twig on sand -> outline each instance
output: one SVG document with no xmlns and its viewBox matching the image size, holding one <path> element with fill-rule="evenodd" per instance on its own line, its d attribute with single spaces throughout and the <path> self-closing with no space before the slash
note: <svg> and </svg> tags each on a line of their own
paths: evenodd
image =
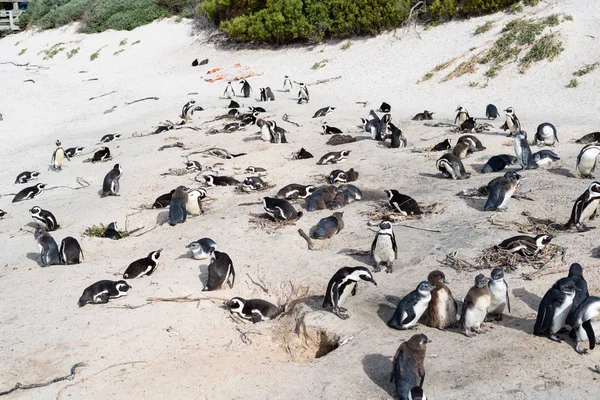
<svg viewBox="0 0 600 400">
<path fill-rule="evenodd" d="M 349 250 L 343 252 L 343 254 L 347 255 L 351 255 L 366 256 L 370 255 L 372 253 L 370 251 L 366 250 L 349 249 Z"/>
<path fill-rule="evenodd" d="M 522 277 L 527 280 L 533 280 L 545 275 L 551 274 L 559 272 L 568 272 L 568 270 L 564 271 L 551 272 L 547 272 L 541 273 L 542 271 L 550 266 L 559 254 L 564 254 L 564 252 L 562 253 L 557 252 L 544 264 L 537 270 L 531 273 L 527 274 L 522 274 Z"/>
<path fill-rule="evenodd" d="M 90 101 L 96 99 L 110 95 L 116 93 L 116 91 L 112 91 L 112 92 L 107 93 L 94 97 L 90 97 L 89 99 Z"/>
<path fill-rule="evenodd" d="M 302 237 L 307 241 L 309 250 L 314 250 L 314 245 L 312 241 L 308 235 L 301 229 L 298 229 L 298 232 L 300 235 Z"/>
<path fill-rule="evenodd" d="M 263 203 L 261 202 L 250 202 L 246 203 L 241 203 L 237 205 L 239 206 L 249 206 L 260 205 Z"/>
<path fill-rule="evenodd" d="M 30 82 L 35 83 L 35 80 L 31 79 L 26 79 L 28 80 L 24 80 L 23 83 Z"/>
<path fill-rule="evenodd" d="M 0 62 L 0 64 L 13 64 L 14 66 L 21 67 L 29 67 L 43 69 L 49 69 L 49 67 L 35 65 L 31 65 L 30 63 L 23 64 L 19 64 L 12 62 Z"/>
<path fill-rule="evenodd" d="M 80 186 L 75 188 L 73 187 L 61 185 L 62 186 L 56 186 L 45 189 L 46 190 L 52 190 L 58 188 L 68 188 L 72 190 L 77 190 L 89 187 L 90 185 L 91 184 L 84 179 L 80 177 L 76 177 L 76 181 Z"/>
<path fill-rule="evenodd" d="M 147 233 L 148 233 L 154 230 L 159 225 L 156 225 L 152 228 L 151 228 L 144 232 L 134 236 L 134 237 L 138 237 L 146 234 Z M 140 230 L 142 228 L 138 229 L 137 229 L 131 232 L 132 234 L 132 232 L 136 232 Z"/>
<path fill-rule="evenodd" d="M 214 300 L 227 301 L 231 300 L 227 298 L 213 297 L 199 297 L 195 298 L 189 297 L 192 295 L 186 295 L 188 296 L 183 296 L 171 298 L 166 298 L 150 297 L 145 300 L 148 302 L 173 302 L 177 303 L 198 302 L 204 300 Z"/>
<path fill-rule="evenodd" d="M 247 272 L 246 274 L 252 283 L 260 288 L 265 294 L 269 294 L 269 291 L 262 279 L 259 276 L 258 279 L 261 282 L 257 282 L 254 280 L 252 278 Z"/>
<path fill-rule="evenodd" d="M 52 384 L 66 380 L 73 380 L 75 376 L 77 368 L 82 367 L 87 365 L 81 362 L 74 364 L 71 368 L 71 374 L 61 377 L 54 378 L 48 382 L 40 383 L 26 384 L 22 384 L 18 381 L 14 386 L 14 387 L 6 391 L 0 392 L 0 396 L 7 395 L 15 391 L 20 389 L 24 390 L 31 389 L 48 386 Z"/>
<path fill-rule="evenodd" d="M 133 102 L 125 102 L 125 105 L 130 105 L 139 102 L 147 100 L 159 100 L 159 98 L 157 97 L 148 97 L 144 98 L 132 101 Z"/>
<path fill-rule="evenodd" d="M 172 148 L 177 147 L 175 148 L 180 148 L 184 149 L 184 145 L 185 146 L 183 142 L 177 142 L 170 144 L 161 146 L 158 150 L 159 151 L 163 151 L 163 150 L 168 148 Z"/>
<path fill-rule="evenodd" d="M 134 306 L 126 304 L 127 305 L 118 305 L 106 307 L 109 308 L 128 309 L 136 309 L 141 308 L 150 304 L 152 303 L 146 303 L 140 305 Z"/>
<path fill-rule="evenodd" d="M 413 13 L 414 11 L 417 7 L 422 8 L 423 4 L 423 1 L 419 1 L 410 9 L 408 18 L 400 25 L 404 26 L 407 30 L 412 25 L 413 29 L 419 38 L 421 40 L 421 36 L 416 29 L 417 22 L 417 18 L 415 16 L 413 19 Z"/>
</svg>

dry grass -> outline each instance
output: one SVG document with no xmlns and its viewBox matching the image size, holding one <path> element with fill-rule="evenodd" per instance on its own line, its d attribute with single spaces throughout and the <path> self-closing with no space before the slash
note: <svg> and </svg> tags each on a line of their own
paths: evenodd
<svg viewBox="0 0 600 400">
<path fill-rule="evenodd" d="M 386 220 L 392 222 L 398 222 L 422 219 L 424 217 L 443 213 L 444 209 L 439 207 L 437 203 L 426 205 L 420 205 L 420 208 L 423 214 L 417 215 L 404 215 L 390 208 L 387 202 L 377 202 L 370 204 L 374 209 L 367 211 L 361 211 L 360 214 L 368 216 L 371 223 L 375 223 L 379 221 Z"/>
<path fill-rule="evenodd" d="M 283 228 L 289 226 L 296 226 L 296 220 L 286 221 L 275 221 L 270 215 L 265 213 L 257 217 L 253 217 L 249 218 L 249 222 L 255 226 L 255 227 L 263 229 L 272 232 Z"/>
<path fill-rule="evenodd" d="M 487 219 L 491 224 L 506 230 L 515 231 L 526 234 L 531 234 L 535 235 L 544 234 L 549 234 L 556 235 L 557 233 L 564 232 L 568 229 L 564 225 L 549 219 L 541 219 L 529 216 L 524 213 L 522 215 L 527 216 L 527 223 L 523 223 L 514 221 L 504 221 L 496 219 L 493 216 Z"/>
</svg>

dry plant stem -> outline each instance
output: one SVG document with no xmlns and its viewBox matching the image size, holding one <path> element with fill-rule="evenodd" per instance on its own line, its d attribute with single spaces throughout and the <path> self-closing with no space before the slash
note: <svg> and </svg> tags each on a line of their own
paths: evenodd
<svg viewBox="0 0 600 400">
<path fill-rule="evenodd" d="M 147 100 L 159 100 L 159 98 L 157 97 L 148 97 L 144 98 L 132 101 L 133 102 L 126 102 L 123 104 L 130 105 L 139 102 Z"/>
<path fill-rule="evenodd" d="M 196 302 L 204 300 L 212 300 L 229 301 L 229 298 L 211 297 L 203 297 L 193 298 L 189 296 L 185 296 L 170 298 L 164 298 L 150 297 L 145 301 L 152 302 L 172 302 L 179 303 Z"/>
<path fill-rule="evenodd" d="M 87 365 L 81 362 L 74 364 L 71 368 L 71 374 L 61 377 L 54 378 L 47 382 L 40 383 L 26 384 L 22 384 L 18 381 L 14 386 L 14 387 L 6 391 L 0 392 L 0 396 L 7 395 L 15 391 L 20 389 L 24 390 L 31 389 L 48 386 L 52 384 L 66 380 L 73 380 L 75 376 L 77 368 L 82 367 Z"/>
<path fill-rule="evenodd" d="M 307 241 L 308 245 L 308 249 L 312 251 L 313 249 L 314 251 L 314 245 L 312 241 L 308 235 L 301 229 L 298 229 L 298 232 L 300 235 L 302 237 Z"/>
<path fill-rule="evenodd" d="M 115 92 L 117 91 L 114 91 L 107 93 L 94 97 L 90 97 L 89 99 L 90 101 L 96 99 L 107 96 L 111 94 L 117 93 Z"/>
</svg>

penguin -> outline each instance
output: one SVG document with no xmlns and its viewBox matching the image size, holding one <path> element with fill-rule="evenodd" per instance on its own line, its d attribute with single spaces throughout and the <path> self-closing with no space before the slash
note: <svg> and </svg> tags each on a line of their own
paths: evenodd
<svg viewBox="0 0 600 400">
<path fill-rule="evenodd" d="M 244 79 L 243 78 L 240 82 L 241 86 L 242 84 L 242 89 L 241 89 L 243 96 L 243 97 L 248 98 L 250 97 L 252 90 L 252 89 L 249 83 Z"/>
<path fill-rule="evenodd" d="M 279 190 L 276 196 L 277 198 L 290 200 L 301 199 L 305 199 L 313 193 L 317 188 L 313 185 L 290 184 L 285 186 Z"/>
<path fill-rule="evenodd" d="M 436 166 L 438 170 L 442 173 L 442 177 L 446 178 L 459 179 L 469 179 L 471 174 L 466 172 L 463 164 L 461 160 L 457 157 L 452 154 L 448 153 L 439 158 L 436 162 Z"/>
<path fill-rule="evenodd" d="M 28 183 L 29 181 L 37 179 L 37 178 L 40 174 L 39 172 L 35 171 L 24 171 L 18 175 L 15 181 L 15 184 L 21 184 Z"/>
<path fill-rule="evenodd" d="M 186 119 L 192 115 L 194 110 L 194 106 L 196 102 L 196 101 L 192 99 L 185 103 L 186 104 L 182 107 L 182 111 L 180 116 L 179 117 L 183 119 Z"/>
<path fill-rule="evenodd" d="M 451 144 L 450 139 L 445 139 L 445 140 L 437 144 L 431 148 L 431 151 L 444 151 L 448 150 L 452 148 Z"/>
<path fill-rule="evenodd" d="M 102 143 L 108 143 L 116 140 L 120 138 L 122 136 L 119 134 L 107 134 L 103 136 L 100 141 Z M 193 102 L 192 104 L 196 102 L 192 100 L 191 102 Z"/>
<path fill-rule="evenodd" d="M 212 239 L 208 238 L 202 238 L 187 245 L 186 248 L 188 248 L 192 254 L 192 258 L 199 260 L 210 258 L 213 252 L 217 249 L 217 245 Z"/>
<path fill-rule="evenodd" d="M 235 92 L 232 86 L 231 81 L 227 81 L 227 86 L 223 94 L 223 96 L 229 99 L 234 96 L 235 96 Z"/>
<path fill-rule="evenodd" d="M 284 199 L 268 197 L 263 197 L 263 207 L 266 212 L 273 217 L 275 221 L 285 221 L 298 219 L 303 216 L 303 211 L 296 211 L 294 207 L 288 201 Z"/>
<path fill-rule="evenodd" d="M 55 170 L 60 171 L 62 168 L 62 164 L 64 159 L 65 159 L 70 162 L 70 158 L 66 155 L 64 150 L 61 145 L 61 141 L 57 139 L 56 143 L 56 147 L 57 146 L 53 154 L 51 161 Z"/>
<path fill-rule="evenodd" d="M 398 252 L 397 245 L 391 222 L 387 221 L 382 221 L 379 225 L 379 230 L 376 234 L 371 246 L 370 254 L 375 263 L 373 271 L 376 273 L 381 271 L 380 265 L 385 263 L 386 269 L 386 273 L 393 273 L 393 264 L 398 256 Z"/>
<path fill-rule="evenodd" d="M 323 107 L 316 111 L 312 118 L 323 117 L 330 114 L 331 113 L 335 110 L 335 107 L 327 106 L 329 107 Z"/>
<path fill-rule="evenodd" d="M 147 257 L 139 259 L 131 263 L 127 268 L 123 275 L 123 279 L 133 279 L 140 278 L 144 276 L 150 276 L 155 271 L 158 266 L 158 258 L 160 257 L 162 249 L 150 252 Z"/>
<path fill-rule="evenodd" d="M 74 157 L 82 153 L 85 147 L 73 147 L 65 150 L 65 155 L 70 158 Z"/>
<path fill-rule="evenodd" d="M 308 89 L 303 83 L 298 84 L 300 85 L 299 89 L 298 96 L 297 104 L 301 104 L 308 103 L 310 99 Z"/>
<path fill-rule="evenodd" d="M 289 92 L 293 89 L 293 85 L 291 80 L 290 80 L 288 75 L 286 75 L 284 76 L 283 89 L 285 93 Z"/>
<path fill-rule="evenodd" d="M 520 235 L 509 238 L 501 242 L 496 248 L 504 249 L 511 253 L 515 253 L 527 257 L 534 257 L 548 245 L 555 236 L 548 234 L 541 234 L 534 237 L 524 235 Z"/>
<path fill-rule="evenodd" d="M 532 154 L 533 161 L 539 166 L 548 166 L 552 164 L 552 162 L 561 160 L 560 158 L 554 151 L 548 150 L 541 150 Z"/>
<path fill-rule="evenodd" d="M 266 91 L 265 88 L 259 88 L 260 96 L 260 101 L 267 101 Z"/>
<path fill-rule="evenodd" d="M 43 227 L 48 231 L 55 231 L 60 227 L 54 215 L 50 211 L 44 210 L 37 206 L 35 206 L 29 210 L 31 216 L 37 224 Z"/>
<path fill-rule="evenodd" d="M 250 166 L 245 169 L 245 173 L 256 174 L 259 176 L 262 176 L 267 175 L 267 171 L 266 169 L 261 167 Z"/>
<path fill-rule="evenodd" d="M 9 214 L 4 211 L 0 209 L 0 219 L 1 219 L 5 216 Z"/>
<path fill-rule="evenodd" d="M 502 154 L 500 155 L 492 156 L 486 163 L 482 169 L 480 173 L 484 173 L 497 172 L 503 170 L 506 166 L 515 164 L 518 160 L 517 157 L 510 155 Z"/>
<path fill-rule="evenodd" d="M 379 118 L 379 123 L 375 130 L 371 130 L 371 139 L 378 141 L 385 141 L 388 135 L 388 127 L 391 120 L 391 114 L 384 114 L 380 120 Z"/>
<path fill-rule="evenodd" d="M 464 132 L 472 132 L 472 131 L 476 126 L 476 122 L 474 118 L 470 117 L 469 117 L 460 124 L 460 130 Z"/>
<path fill-rule="evenodd" d="M 109 238 L 115 240 L 123 239 L 122 238 L 121 234 L 117 229 L 117 222 L 115 221 L 109 224 L 102 235 L 103 238 Z"/>
<path fill-rule="evenodd" d="M 265 113 L 266 111 L 263 107 L 255 106 L 257 107 L 251 106 L 249 107 L 248 107 L 251 113 L 255 114 L 256 113 Z"/>
<path fill-rule="evenodd" d="M 356 142 L 356 138 L 350 135 L 334 135 L 325 143 L 332 146 L 334 146 L 341 145 Z"/>
<path fill-rule="evenodd" d="M 169 192 L 169 193 L 159 196 L 155 201 L 152 206 L 152 208 L 165 208 L 169 206 L 170 204 L 171 199 L 172 195 L 175 191 L 175 189 L 174 189 Z"/>
<path fill-rule="evenodd" d="M 489 188 L 489 193 L 488 198 L 484 206 L 484 211 L 496 211 L 501 209 L 505 209 L 508 201 L 512 196 L 518 187 L 521 177 L 519 174 L 513 171 L 509 171 L 504 175 L 503 179 L 500 179 Z"/>
<path fill-rule="evenodd" d="M 407 147 L 407 140 L 403 135 L 402 131 L 393 124 L 394 123 L 389 122 L 389 128 L 391 132 L 391 143 L 390 148 L 394 148 Z"/>
<path fill-rule="evenodd" d="M 362 200 L 362 192 L 356 186 L 349 184 L 343 184 L 335 189 L 335 194 L 334 199 L 326 203 L 326 207 L 332 210 L 338 209 L 357 200 Z"/>
<path fill-rule="evenodd" d="M 294 158 L 298 160 L 303 159 L 307 159 L 314 158 L 314 156 L 309 152 L 303 148 L 301 148 L 299 152 L 296 154 Z"/>
<path fill-rule="evenodd" d="M 75 238 L 68 236 L 63 239 L 61 243 L 60 250 L 60 255 L 63 263 L 67 265 L 77 264 L 81 263 L 80 256 L 82 260 L 84 257 L 83 252 L 79 243 Z"/>
<path fill-rule="evenodd" d="M 110 149 L 107 147 L 103 147 L 102 149 L 95 152 L 93 157 L 91 161 L 94 162 L 105 161 L 111 158 Z"/>
<path fill-rule="evenodd" d="M 337 188 L 334 186 L 328 185 L 326 186 L 321 186 L 315 189 L 308 197 L 306 203 L 306 210 L 311 211 L 325 209 L 329 203 L 334 201 L 337 193 Z"/>
<path fill-rule="evenodd" d="M 231 177 L 214 175 L 204 175 L 204 178 L 206 182 L 209 186 L 236 186 L 240 184 L 240 182 L 235 179 Z"/>
<path fill-rule="evenodd" d="M 508 136 L 515 136 L 521 129 L 521 124 L 513 108 L 509 107 L 510 108 L 505 109 L 506 115 L 506 119 L 504 124 L 500 128 L 504 130 L 504 131 L 509 130 Z"/>
<path fill-rule="evenodd" d="M 244 299 L 239 297 L 235 297 L 230 300 L 223 303 L 229 309 L 232 314 L 236 314 L 242 318 L 250 320 L 254 323 L 258 323 L 264 320 L 272 320 L 279 316 L 283 310 L 279 307 L 267 301 L 260 299 Z"/>
<path fill-rule="evenodd" d="M 422 395 L 422 388 L 425 377 L 425 369 L 424 365 L 426 352 L 426 344 L 429 342 L 427 336 L 423 334 L 412 335 L 410 339 L 401 343 L 394 356 L 392 365 L 393 369 L 390 378 L 390 382 L 394 382 L 396 387 L 396 395 L 401 400 L 415 400 L 419 398 L 426 400 L 425 396 L 416 397 L 418 394 Z"/>
<path fill-rule="evenodd" d="M 103 188 L 102 192 L 101 197 L 114 196 L 119 196 L 118 192 L 120 188 L 119 180 L 123 173 L 123 169 L 121 168 L 120 164 L 115 164 L 112 170 L 108 172 L 104 179 L 103 184 Z"/>
<path fill-rule="evenodd" d="M 557 131 L 553 124 L 549 123 L 541 123 L 537 128 L 535 139 L 537 145 L 545 145 L 554 146 L 554 144 L 559 142 L 557 135 Z"/>
<path fill-rule="evenodd" d="M 20 201 L 30 200 L 41 195 L 44 190 L 43 190 L 46 186 L 46 184 L 39 183 L 34 186 L 28 187 L 22 190 L 16 194 L 11 203 L 21 202 Z"/>
<path fill-rule="evenodd" d="M 499 113 L 497 108 L 496 106 L 492 104 L 488 104 L 486 107 L 486 112 L 485 112 L 487 120 L 494 120 L 499 117 Z"/>
<path fill-rule="evenodd" d="M 185 210 L 188 215 L 196 216 L 202 214 L 203 214 L 202 201 L 203 198 L 206 197 L 206 193 L 203 189 L 197 190 L 199 189 L 188 190 L 187 196 L 188 194 L 188 200 L 185 205 Z"/>
<path fill-rule="evenodd" d="M 434 112 L 430 112 L 427 110 L 425 110 L 421 113 L 417 113 L 412 119 L 413 121 L 432 120 L 433 120 L 433 116 Z"/>
<path fill-rule="evenodd" d="M 472 135 L 462 135 L 457 141 L 457 143 L 462 142 L 463 142 L 469 145 L 470 152 L 474 152 L 486 150 L 486 146 L 485 148 L 482 143 L 476 136 Z"/>
<path fill-rule="evenodd" d="M 430 272 L 427 279 L 435 288 L 431 293 L 431 299 L 428 305 L 425 325 L 442 330 L 452 326 L 457 322 L 457 303 L 453 296 L 451 290 L 445 285 L 447 284 L 444 273 L 438 270 Z"/>
<path fill-rule="evenodd" d="M 330 184 L 341 183 L 345 183 L 347 182 L 347 178 L 346 173 L 342 170 L 337 169 L 337 170 L 332 171 L 329 175 L 328 180 Z"/>
<path fill-rule="evenodd" d="M 83 307 L 87 304 L 107 304 L 110 299 L 114 299 L 126 296 L 128 292 L 132 287 L 123 280 L 116 281 L 102 280 L 91 285 L 84 290 L 78 302 L 79 307 Z"/>
<path fill-rule="evenodd" d="M 418 204 L 414 199 L 409 196 L 399 193 L 399 191 L 393 189 L 391 190 L 384 190 L 384 191 L 388 197 L 388 203 L 391 208 L 405 216 L 410 215 L 421 215 L 422 213 Z"/>
<path fill-rule="evenodd" d="M 575 285 L 580 291 L 576 291 L 573 301 L 571 311 L 567 317 L 566 324 L 573 327 L 579 307 L 588 296 L 589 298 L 589 293 L 588 289 L 587 282 L 583 276 L 582 266 L 578 263 L 571 264 L 567 278 L 572 279 Z M 571 337 L 576 332 L 571 331 Z"/>
<path fill-rule="evenodd" d="M 199 65 L 198 59 L 196 59 L 192 62 L 191 66 L 192 64 L 192 67 L 195 67 Z"/>
<path fill-rule="evenodd" d="M 453 149 L 451 154 L 460 159 L 462 159 L 466 158 L 468 153 L 470 149 L 470 145 L 466 142 L 458 142 Z"/>
<path fill-rule="evenodd" d="M 582 178 L 588 178 L 595 179 L 592 175 L 595 169 L 597 163 L 597 159 L 600 154 L 600 145 L 590 144 L 583 147 L 577 157 L 576 168 Z"/>
<path fill-rule="evenodd" d="M 510 307 L 510 298 L 508 290 L 508 286 L 504 278 L 504 272 L 499 268 L 494 268 L 491 272 L 491 277 L 488 284 L 491 294 L 491 301 L 487 313 L 489 318 L 498 321 L 502 321 L 505 307 L 507 308 L 509 313 L 511 312 Z"/>
<path fill-rule="evenodd" d="M 596 334 L 600 329 L 600 297 L 594 296 L 588 296 L 579 306 L 577 309 L 573 303 L 571 310 L 571 314 L 575 310 L 574 316 L 569 315 L 567 319 L 567 324 L 571 325 L 575 333 L 576 341 L 576 345 L 575 349 L 578 354 L 587 354 L 587 350 L 581 346 L 581 342 L 587 339 L 589 342 L 589 347 L 592 351 L 598 341 Z M 577 290 L 575 296 L 580 293 Z"/>
<path fill-rule="evenodd" d="M 475 284 L 468 292 L 463 302 L 460 321 L 466 337 L 473 337 L 475 334 L 471 332 L 480 333 L 486 333 L 481 327 L 484 321 L 488 309 L 491 303 L 491 299 L 492 297 L 490 289 L 487 283 L 487 278 L 482 274 L 478 274 L 475 279 Z"/>
<path fill-rule="evenodd" d="M 570 218 L 565 225 L 567 229 L 574 226 L 581 231 L 586 230 L 585 222 L 594 218 L 598 213 L 598 208 L 600 205 L 600 182 L 592 182 L 588 187 L 588 188 L 575 202 L 573 206 Z"/>
<path fill-rule="evenodd" d="M 405 296 L 401 299 L 392 318 L 387 323 L 388 327 L 400 330 L 409 329 L 415 326 L 428 307 L 431 297 L 431 291 L 435 289 L 434 285 L 427 281 L 421 281 L 416 289 Z"/>
<path fill-rule="evenodd" d="M 516 156 L 523 169 L 537 169 L 538 166 L 533 159 L 533 156 L 531 150 L 527 141 L 527 133 L 524 131 L 519 131 L 515 133 L 514 143 L 513 143 Z"/>
<path fill-rule="evenodd" d="M 231 109 L 235 109 L 240 108 L 240 104 L 237 102 L 233 100 L 232 99 L 227 107 L 227 108 Z M 231 110 L 230 111 L 231 113 Z"/>
<path fill-rule="evenodd" d="M 40 256 L 42 267 L 53 265 L 61 265 L 62 263 L 60 254 L 58 246 L 56 242 L 52 236 L 41 227 L 36 227 L 34 234 L 34 238 L 38 245 L 40 252 Z"/>
<path fill-rule="evenodd" d="M 198 172 L 202 171 L 202 167 L 199 161 L 189 161 L 189 159 L 186 163 L 186 170 L 190 171 L 191 172 Z"/>
<path fill-rule="evenodd" d="M 335 164 L 340 163 L 346 161 L 347 158 L 351 152 L 350 150 L 342 150 L 344 151 L 334 152 L 330 152 L 321 157 L 317 163 L 317 165 Z"/>
<path fill-rule="evenodd" d="M 370 133 L 371 138 L 375 140 L 379 136 L 379 132 L 381 125 L 381 121 L 379 117 L 374 110 L 370 110 L 368 118 L 361 118 L 362 126 L 364 127 L 365 131 Z"/>
<path fill-rule="evenodd" d="M 339 128 L 327 125 L 322 125 L 322 134 L 325 135 L 337 134 L 341 134 L 343 133 Z"/>
<path fill-rule="evenodd" d="M 352 182 L 357 180 L 359 176 L 359 172 L 354 170 L 353 168 L 352 168 L 345 172 L 347 182 Z"/>
<path fill-rule="evenodd" d="M 342 320 L 348 319 L 347 309 L 340 306 L 350 295 L 354 296 L 357 292 L 358 283 L 362 280 L 377 285 L 370 271 L 366 267 L 358 266 L 356 267 L 344 267 L 338 270 L 332 277 L 328 283 L 322 307 L 325 308 L 332 308 L 332 312 Z"/>
<path fill-rule="evenodd" d="M 384 113 L 388 113 L 391 111 L 391 107 L 388 103 L 384 102 L 383 101 L 378 110 L 378 111 Z"/>
<path fill-rule="evenodd" d="M 537 336 L 546 336 L 551 340 L 560 343 L 561 341 L 555 334 L 565 325 L 566 319 L 572 307 L 572 304 L 575 294 L 579 290 L 571 278 L 561 278 L 546 292 L 539 305 L 538 311 L 533 333 Z"/>
<path fill-rule="evenodd" d="M 186 206 L 189 200 L 189 196 L 188 195 L 189 189 L 184 186 L 178 186 L 173 194 L 171 198 L 169 210 L 169 225 L 174 226 L 179 223 L 185 222 L 187 218 Z"/>
<path fill-rule="evenodd" d="M 270 87 L 266 87 L 265 90 L 266 99 L 269 101 L 274 101 L 275 99 L 274 93 Z"/>
<path fill-rule="evenodd" d="M 468 112 L 464 107 L 460 106 L 458 106 L 456 110 L 457 113 L 455 118 L 454 123 L 459 125 L 463 123 L 465 121 L 470 118 L 470 116 Z"/>
<path fill-rule="evenodd" d="M 330 238 L 341 231 L 344 227 L 343 216 L 343 212 L 336 212 L 328 217 L 321 219 L 311 230 L 311 234 L 312 238 L 317 239 L 325 239 Z"/>
<path fill-rule="evenodd" d="M 266 185 L 264 181 L 259 177 L 252 176 L 254 177 L 247 177 L 243 182 L 241 187 L 243 191 L 245 191 L 262 190 L 266 188 Z"/>
<path fill-rule="evenodd" d="M 581 144 L 599 144 L 600 142 L 600 132 L 594 132 L 585 135 L 576 141 L 576 143 Z"/>
<path fill-rule="evenodd" d="M 225 253 L 214 250 L 211 255 L 210 262 L 208 269 L 208 278 L 206 286 L 202 290 L 207 291 L 219 290 L 227 282 L 231 290 L 233 288 L 235 280 L 235 270 L 231 258 Z"/>
</svg>

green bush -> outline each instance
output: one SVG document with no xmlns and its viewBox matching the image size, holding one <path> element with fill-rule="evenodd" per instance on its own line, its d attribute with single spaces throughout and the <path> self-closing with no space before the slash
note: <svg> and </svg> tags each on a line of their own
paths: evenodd
<svg viewBox="0 0 600 400">
<path fill-rule="evenodd" d="M 435 21 L 443 19 L 448 19 L 457 16 L 463 17 L 476 16 L 492 13 L 510 6 L 519 2 L 519 0 L 434 0 L 428 7 L 429 18 Z"/>
</svg>

